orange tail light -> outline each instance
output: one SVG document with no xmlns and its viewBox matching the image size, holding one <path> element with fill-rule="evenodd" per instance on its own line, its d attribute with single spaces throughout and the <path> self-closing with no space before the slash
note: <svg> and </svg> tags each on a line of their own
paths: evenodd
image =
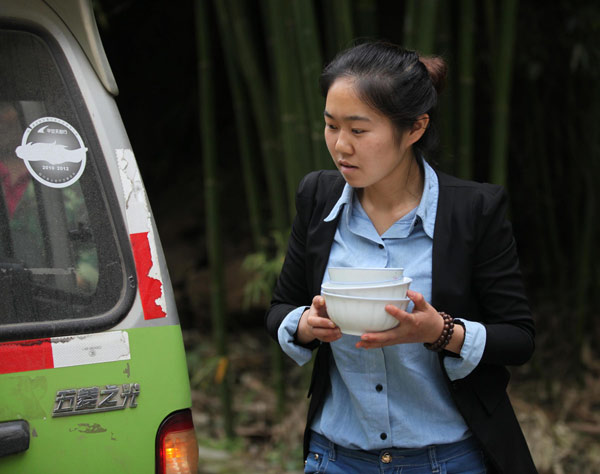
<svg viewBox="0 0 600 474">
<path fill-rule="evenodd" d="M 158 431 L 156 441 L 156 474 L 196 474 L 198 469 L 198 447 L 192 419 L 191 410 L 187 409 L 173 413 L 166 418 L 161 425 Z"/>
</svg>

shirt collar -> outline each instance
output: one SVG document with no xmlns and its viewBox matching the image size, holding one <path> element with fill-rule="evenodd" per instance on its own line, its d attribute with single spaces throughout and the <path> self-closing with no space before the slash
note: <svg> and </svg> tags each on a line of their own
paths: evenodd
<svg viewBox="0 0 600 474">
<path fill-rule="evenodd" d="M 422 160 L 424 171 L 424 187 L 422 197 L 416 212 L 416 214 L 421 220 L 423 224 L 423 228 L 428 237 L 433 239 L 439 194 L 439 184 L 437 175 L 431 166 L 424 160 Z"/>
<path fill-rule="evenodd" d="M 354 190 L 347 182 L 343 189 L 340 197 L 329 214 L 324 220 L 324 222 L 328 222 L 332 221 L 336 219 L 339 213 L 345 204 L 351 204 Z"/>
<path fill-rule="evenodd" d="M 422 161 L 424 172 L 424 187 L 422 197 L 416 212 L 415 216 L 421 219 L 425 233 L 431 238 L 433 238 L 439 191 L 438 177 L 432 167 L 424 160 Z M 347 182 L 343 189 L 340 197 L 329 214 L 323 221 L 328 222 L 335 220 L 345 204 L 351 204 L 353 196 L 354 190 Z"/>
</svg>

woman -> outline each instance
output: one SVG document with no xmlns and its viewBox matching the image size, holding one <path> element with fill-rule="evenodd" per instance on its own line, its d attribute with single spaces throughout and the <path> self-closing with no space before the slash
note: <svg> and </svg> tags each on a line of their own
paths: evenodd
<svg viewBox="0 0 600 474">
<path fill-rule="evenodd" d="M 325 99 L 325 140 L 338 171 L 319 171 L 308 174 L 299 185 L 296 202 L 297 214 L 292 229 L 286 257 L 266 319 L 267 330 L 299 365 L 308 362 L 317 348 L 309 395 L 311 399 L 305 436 L 306 472 L 348 473 L 358 472 L 536 473 L 530 454 L 505 390 L 510 375 L 504 366 L 526 363 L 534 349 L 534 327 L 520 275 L 518 258 L 510 224 L 505 220 L 506 194 L 500 186 L 463 181 L 434 170 L 422 157 L 434 140 L 433 119 L 439 88 L 447 71 L 442 58 L 424 58 L 394 45 L 377 42 L 361 44 L 341 53 L 322 71 L 321 86 Z M 320 289 L 330 266 L 401 267 L 412 280 L 407 312 L 388 304 L 386 310 L 400 322 L 395 329 L 358 336 L 343 335 L 330 319 Z"/>
</svg>

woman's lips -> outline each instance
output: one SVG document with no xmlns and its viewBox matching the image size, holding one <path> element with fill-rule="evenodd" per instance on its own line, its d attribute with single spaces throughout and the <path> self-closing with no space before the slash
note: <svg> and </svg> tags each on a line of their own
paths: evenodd
<svg viewBox="0 0 600 474">
<path fill-rule="evenodd" d="M 349 163 L 344 161 L 340 161 L 339 163 L 338 161 L 339 167 L 343 170 L 345 170 L 356 169 L 357 167 Z"/>
</svg>

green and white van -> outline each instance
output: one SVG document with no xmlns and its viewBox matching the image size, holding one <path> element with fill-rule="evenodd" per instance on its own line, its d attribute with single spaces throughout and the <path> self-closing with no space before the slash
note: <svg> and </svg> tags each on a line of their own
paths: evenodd
<svg viewBox="0 0 600 474">
<path fill-rule="evenodd" d="M 102 46 L 90 2 L 86 0 L 0 0 L 0 473 L 196 473 L 199 454 L 191 414 L 191 396 L 182 335 L 166 264 L 139 170 L 115 101 L 117 87 Z"/>
</svg>

